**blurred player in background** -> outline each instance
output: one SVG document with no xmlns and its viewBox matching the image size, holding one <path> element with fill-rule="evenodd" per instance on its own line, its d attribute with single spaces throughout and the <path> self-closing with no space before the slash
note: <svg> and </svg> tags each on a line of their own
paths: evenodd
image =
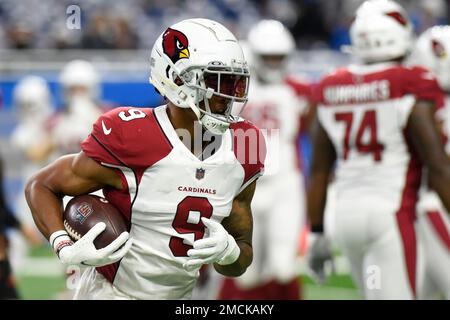
<svg viewBox="0 0 450 320">
<path fill-rule="evenodd" d="M 407 67 L 402 64 L 410 49 L 412 42 L 412 26 L 404 11 L 397 3 L 387 0 L 374 0 L 364 2 L 358 10 L 350 31 L 352 52 L 363 62 L 336 71 L 324 77 L 315 88 L 313 95 L 318 104 L 316 129 L 314 134 L 312 168 L 308 193 L 308 210 L 315 238 L 309 251 L 309 265 L 314 272 L 323 278 L 325 262 L 333 258 L 329 243 L 323 232 L 323 213 L 326 200 L 326 190 L 334 164 L 336 168 L 335 236 L 338 245 L 349 260 L 354 280 L 366 299 L 412 299 L 417 297 L 417 285 L 421 280 L 419 274 L 422 256 L 415 230 L 416 208 L 421 177 L 421 162 L 427 167 L 429 180 L 446 207 L 450 209 L 450 160 L 445 154 L 434 120 L 435 110 L 443 105 L 444 96 L 435 78 L 428 70 L 421 67 Z"/>
<path fill-rule="evenodd" d="M 97 71 L 90 62 L 82 60 L 73 60 L 64 67 L 60 75 L 60 83 L 64 105 L 63 110 L 55 117 L 52 132 L 54 147 L 57 156 L 66 154 L 80 152 L 80 144 L 89 134 L 95 121 L 106 109 L 101 106 L 100 101 L 100 77 Z"/>
<path fill-rule="evenodd" d="M 225 280 L 220 295 L 220 299 L 289 299 L 294 300 L 300 298 L 299 274 L 297 257 L 299 239 L 305 216 L 304 183 L 298 151 L 301 118 L 308 109 L 308 85 L 297 79 L 288 77 L 288 63 L 295 49 L 295 42 L 290 32 L 281 22 L 274 20 L 262 20 L 250 30 L 247 41 L 249 58 L 254 76 L 250 84 L 249 93 L 249 100 L 242 116 L 262 129 L 266 135 L 268 150 L 264 175 L 258 184 L 258 190 L 252 203 L 252 209 L 254 216 L 254 259 L 252 264 L 240 278 Z"/>
<path fill-rule="evenodd" d="M 46 82 L 43 78 L 36 76 L 27 76 L 17 83 L 13 93 L 15 113 L 18 121 L 17 125 L 11 135 L 10 140 L 12 147 L 20 153 L 22 162 L 21 171 L 23 183 L 33 174 L 48 163 L 53 147 L 50 134 L 49 121 L 53 111 L 51 100 L 50 92 Z M 11 246 L 10 255 L 12 265 L 14 270 L 19 270 L 22 266 L 28 251 L 28 247 L 27 243 L 20 233 L 13 232 L 10 237 Z M 34 232 L 36 240 L 41 237 L 35 225 L 30 211 L 23 193 L 20 193 L 17 198 L 16 205 L 16 210 L 18 217 L 23 223 L 23 228 L 29 229 L 29 233 Z"/>
<path fill-rule="evenodd" d="M 80 153 L 61 157 L 31 178 L 26 189 L 27 199 L 38 227 L 49 240 L 60 259 L 65 264 L 87 265 L 91 267 L 83 275 L 75 297 L 82 299 L 190 299 L 201 265 L 213 264 L 216 271 L 224 275 L 235 277 L 243 274 L 252 261 L 252 225 L 251 202 L 256 186 L 256 180 L 263 174 L 265 153 L 264 138 L 255 126 L 238 118 L 247 100 L 249 72 L 241 47 L 232 33 L 221 24 L 207 19 L 187 19 L 173 25 L 160 35 L 152 50 L 150 61 L 150 80 L 157 90 L 168 99 L 168 104 L 152 109 L 125 107 L 115 109 L 103 115 L 95 122 L 92 132 L 84 142 Z M 121 211 L 129 227 L 129 233 L 125 232 L 105 248 L 97 250 L 92 242 L 105 228 L 105 223 L 98 223 L 78 241 L 73 243 L 65 230 L 61 216 L 61 196 L 85 194 L 99 189 L 103 190 L 106 198 Z"/>
<path fill-rule="evenodd" d="M 14 105 L 16 112 L 18 123 L 14 131 L 11 136 L 11 142 L 17 149 L 21 151 L 25 158 L 30 161 L 30 166 L 23 168 L 28 173 L 35 172 L 36 168 L 39 168 L 46 164 L 48 158 L 49 150 L 51 150 L 51 141 L 48 131 L 48 121 L 53 112 L 50 94 L 46 81 L 42 78 L 37 76 L 27 76 L 19 82 L 14 89 L 13 95 L 14 99 Z"/>
<path fill-rule="evenodd" d="M 423 291 L 424 298 L 436 298 L 439 294 L 443 295 L 446 299 L 450 299 L 450 221 L 447 211 L 439 198 L 438 194 L 430 189 L 429 186 L 424 184 L 424 189 L 421 194 L 420 198 L 418 214 L 418 227 L 419 235 L 424 242 L 425 247 L 426 267 L 426 272 Z M 437 112 L 437 117 L 438 125 L 444 137 L 444 143 L 447 154 L 450 155 L 450 42 L 450 26 L 437 26 L 428 30 L 421 35 L 417 41 L 411 56 L 411 62 L 425 66 L 433 72 L 437 77 L 439 85 L 446 91 L 447 95 L 445 106 Z"/>
</svg>

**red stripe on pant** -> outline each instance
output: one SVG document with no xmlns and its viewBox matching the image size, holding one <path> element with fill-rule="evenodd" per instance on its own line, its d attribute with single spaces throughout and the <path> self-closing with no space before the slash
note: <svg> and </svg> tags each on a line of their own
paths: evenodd
<svg viewBox="0 0 450 320">
<path fill-rule="evenodd" d="M 446 248 L 450 251 L 450 237 L 449 232 L 441 215 L 440 212 L 436 211 L 430 211 L 428 212 L 427 213 L 427 217 L 434 229 L 437 233 L 442 242 Z"/>
<path fill-rule="evenodd" d="M 411 159 L 408 165 L 405 182 L 402 194 L 400 207 L 396 214 L 397 222 L 402 241 L 404 256 L 409 282 L 414 298 L 416 297 L 416 273 L 417 251 L 417 242 L 414 222 L 416 218 L 416 206 L 418 199 L 418 190 L 420 186 L 421 178 L 421 165 L 414 153 L 410 148 L 411 154 Z"/>
<path fill-rule="evenodd" d="M 414 219 L 411 219 L 411 215 L 406 211 L 399 211 L 396 216 L 399 229 L 401 236 L 404 254 L 405 261 L 407 270 L 409 283 L 414 297 L 416 297 L 416 272 L 417 250 L 417 243 L 414 225 Z"/>
</svg>

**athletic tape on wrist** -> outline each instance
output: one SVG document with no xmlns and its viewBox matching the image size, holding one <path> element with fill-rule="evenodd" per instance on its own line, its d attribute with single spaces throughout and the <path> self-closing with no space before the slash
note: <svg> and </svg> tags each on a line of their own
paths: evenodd
<svg viewBox="0 0 450 320">
<path fill-rule="evenodd" d="M 49 241 L 53 249 L 58 256 L 59 257 L 60 250 L 67 246 L 69 246 L 73 244 L 73 242 L 66 231 L 64 230 L 60 230 L 55 232 L 50 236 Z"/>
</svg>

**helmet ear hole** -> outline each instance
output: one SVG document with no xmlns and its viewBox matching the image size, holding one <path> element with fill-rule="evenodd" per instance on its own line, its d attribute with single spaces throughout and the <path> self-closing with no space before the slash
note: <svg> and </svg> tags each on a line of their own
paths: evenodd
<svg viewBox="0 0 450 320">
<path fill-rule="evenodd" d="M 409 60 L 410 63 L 414 65 L 420 65 L 430 70 L 436 77 L 439 84 L 447 93 L 450 92 L 450 26 L 433 26 L 420 35 L 415 44 Z"/>
<path fill-rule="evenodd" d="M 176 76 L 175 80 L 174 78 L 174 83 L 178 86 L 180 86 L 184 84 L 183 80 L 178 76 Z"/>
</svg>

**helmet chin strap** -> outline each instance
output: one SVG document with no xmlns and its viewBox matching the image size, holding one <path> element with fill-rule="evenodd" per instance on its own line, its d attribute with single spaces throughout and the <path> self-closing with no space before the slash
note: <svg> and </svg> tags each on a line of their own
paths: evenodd
<svg viewBox="0 0 450 320">
<path fill-rule="evenodd" d="M 229 127 L 230 123 L 214 118 L 207 114 L 204 114 L 204 115 L 200 121 L 205 128 L 212 133 L 216 135 L 220 135 L 224 134 Z"/>
<path fill-rule="evenodd" d="M 202 115 L 200 110 L 193 102 L 189 100 L 188 103 L 189 106 L 193 111 L 197 117 L 200 122 L 201 120 Z"/>
</svg>

